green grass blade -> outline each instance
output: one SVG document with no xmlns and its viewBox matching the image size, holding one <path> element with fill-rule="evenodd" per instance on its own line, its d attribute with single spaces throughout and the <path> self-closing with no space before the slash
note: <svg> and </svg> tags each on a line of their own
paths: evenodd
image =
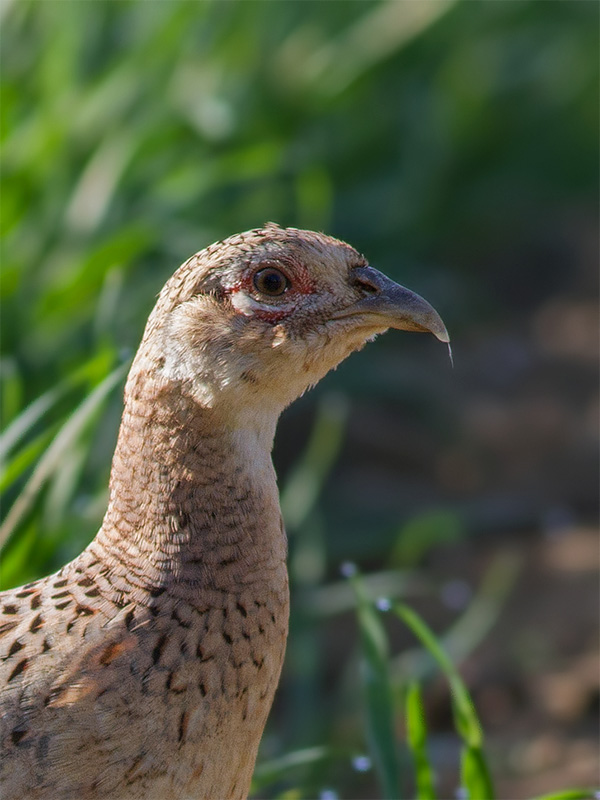
<svg viewBox="0 0 600 800">
<path fill-rule="evenodd" d="M 45 525 L 52 529 L 61 528 L 61 521 L 65 520 L 68 514 L 68 508 L 76 494 L 77 488 L 80 484 L 81 477 L 88 454 L 88 444 L 84 442 L 83 438 L 75 442 L 69 450 L 68 458 L 62 459 L 60 469 L 55 471 L 48 482 L 48 487 L 44 497 L 44 517 Z"/>
<path fill-rule="evenodd" d="M 290 531 L 296 530 L 306 521 L 313 509 L 327 477 L 336 459 L 342 444 L 348 412 L 348 407 L 344 398 L 336 395 L 328 395 L 321 402 L 309 441 L 302 456 L 288 478 L 285 486 L 281 493 L 281 506 L 286 525 Z"/>
<path fill-rule="evenodd" d="M 34 522 L 30 524 L 23 526 L 18 537 L 14 537 L 2 553 L 0 560 L 0 590 L 23 583 L 36 575 L 29 570 L 33 559 L 32 554 L 38 543 L 38 530 Z"/>
<path fill-rule="evenodd" d="M 252 780 L 251 794 L 261 791 L 268 786 L 287 777 L 290 770 L 295 767 L 313 764 L 329 759 L 332 755 L 331 748 L 320 746 L 293 751 L 278 758 L 271 759 L 257 765 Z"/>
<path fill-rule="evenodd" d="M 427 729 L 421 692 L 418 682 L 414 681 L 409 684 L 406 695 L 406 718 L 407 740 L 414 759 L 417 796 L 417 800 L 436 800 L 432 770 L 428 756 L 426 746 Z"/>
<path fill-rule="evenodd" d="M 8 489 L 23 476 L 48 445 L 56 431 L 56 426 L 50 428 L 42 432 L 18 451 L 15 456 L 0 465 L 0 492 L 4 492 Z"/>
<path fill-rule="evenodd" d="M 44 393 L 23 410 L 7 427 L 0 437 L 0 451 L 3 459 L 35 424 L 49 411 L 71 386 L 71 380 L 66 380 Z"/>
<path fill-rule="evenodd" d="M 394 732 L 393 693 L 389 672 L 389 658 L 387 637 L 379 616 L 365 589 L 362 577 L 351 568 L 347 570 L 358 600 L 357 615 L 361 641 L 362 657 L 361 671 L 365 694 L 367 715 L 367 726 L 370 749 L 381 783 L 384 797 L 388 800 L 396 800 L 400 797 L 399 760 Z"/>
<path fill-rule="evenodd" d="M 78 438 L 110 392 L 123 377 L 130 364 L 121 365 L 111 372 L 85 399 L 61 428 L 41 459 L 8 513 L 6 518 L 0 529 L 0 547 L 4 545 L 29 509 L 42 488 L 73 444 Z"/>
<path fill-rule="evenodd" d="M 16 360 L 12 357 L 4 356 L 0 358 L 0 412 L 3 425 L 16 417 L 22 406 L 22 400 L 24 389 L 24 381 L 17 365 Z"/>
<path fill-rule="evenodd" d="M 396 615 L 401 618 L 426 648 L 437 662 L 445 674 L 449 682 L 452 693 L 457 729 L 463 739 L 472 747 L 479 747 L 482 743 L 482 730 L 469 693 L 458 671 L 438 641 L 435 635 L 422 619 L 411 609 L 404 604 L 396 602 L 392 604 L 392 609 Z"/>
<path fill-rule="evenodd" d="M 465 744 L 462 762 L 463 782 L 469 793 L 470 800 L 493 800 L 495 795 L 489 769 L 482 749 L 483 739 L 482 729 L 471 697 L 457 669 L 429 627 L 413 610 L 401 603 L 396 602 L 391 605 L 391 609 L 411 630 L 437 662 L 449 681 L 451 692 L 455 727 Z"/>
<path fill-rule="evenodd" d="M 493 800 L 494 794 L 490 773 L 481 747 L 472 747 L 466 744 L 463 748 L 461 755 L 461 778 L 462 784 L 466 790 L 469 800 Z"/>
<path fill-rule="evenodd" d="M 67 392 L 84 382 L 97 380 L 99 375 L 106 372 L 108 362 L 113 358 L 111 351 L 104 350 L 65 377 L 61 382 L 41 395 L 18 414 L 0 435 L 0 453 L 2 458 L 6 458 L 7 454 L 15 447 L 58 401 L 62 399 Z"/>
<path fill-rule="evenodd" d="M 486 571 L 470 604 L 445 632 L 438 637 L 438 641 L 446 653 L 455 664 L 465 660 L 484 639 L 498 619 L 520 572 L 522 565 L 522 559 L 510 550 L 498 554 Z M 437 666 L 428 650 L 418 647 L 405 651 L 393 659 L 392 670 L 393 676 L 411 675 L 422 682 L 430 676 Z M 380 594 L 389 598 L 398 597 L 390 591 L 383 590 Z"/>
<path fill-rule="evenodd" d="M 300 598 L 298 602 L 302 604 L 304 610 L 312 616 L 321 619 L 348 612 L 355 609 L 356 605 L 355 593 L 350 585 L 345 581 L 337 581 L 312 588 L 310 593 Z M 380 597 L 398 598 L 405 596 L 409 593 L 423 592 L 423 582 L 414 573 L 404 572 L 397 570 L 383 570 L 378 572 L 362 576 L 363 585 L 373 603 Z"/>
</svg>

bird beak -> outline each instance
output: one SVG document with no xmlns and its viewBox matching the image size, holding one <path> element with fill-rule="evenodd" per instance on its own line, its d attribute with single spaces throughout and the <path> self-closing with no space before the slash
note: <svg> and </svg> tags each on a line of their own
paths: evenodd
<svg viewBox="0 0 600 800">
<path fill-rule="evenodd" d="M 362 289 L 366 289 L 369 293 L 355 303 L 337 313 L 334 318 L 364 315 L 389 327 L 402 330 L 431 332 L 442 342 L 449 343 L 450 338 L 442 319 L 432 306 L 421 296 L 394 282 L 382 273 L 370 266 L 354 268 L 353 277 Z"/>
</svg>

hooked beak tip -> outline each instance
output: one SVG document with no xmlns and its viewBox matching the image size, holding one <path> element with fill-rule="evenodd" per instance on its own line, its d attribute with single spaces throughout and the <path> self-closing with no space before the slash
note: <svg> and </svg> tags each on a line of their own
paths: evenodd
<svg viewBox="0 0 600 800">
<path fill-rule="evenodd" d="M 434 327 L 427 328 L 438 340 L 449 345 L 450 347 L 450 337 L 446 328 L 440 317 L 439 321 L 441 325 Z"/>
<path fill-rule="evenodd" d="M 368 310 L 384 319 L 391 327 L 403 330 L 421 331 L 433 333 L 439 341 L 449 344 L 450 337 L 442 319 L 435 309 L 422 297 L 416 293 L 396 283 L 374 268 L 369 266 L 355 269 L 355 276 L 358 283 L 368 287 L 371 293 L 356 305 L 364 311 Z"/>
</svg>

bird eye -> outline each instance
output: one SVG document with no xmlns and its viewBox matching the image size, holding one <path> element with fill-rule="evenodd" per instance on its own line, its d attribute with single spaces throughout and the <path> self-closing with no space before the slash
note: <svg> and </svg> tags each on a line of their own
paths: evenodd
<svg viewBox="0 0 600 800">
<path fill-rule="evenodd" d="M 284 293 L 289 286 L 289 282 L 285 275 L 277 269 L 272 267 L 267 267 L 258 271 L 254 276 L 253 282 L 255 287 L 260 293 L 271 296 L 278 296 Z"/>
</svg>

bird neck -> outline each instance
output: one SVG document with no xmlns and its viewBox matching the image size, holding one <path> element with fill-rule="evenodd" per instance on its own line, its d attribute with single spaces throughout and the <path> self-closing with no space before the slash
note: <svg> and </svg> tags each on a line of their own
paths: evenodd
<svg viewBox="0 0 600 800">
<path fill-rule="evenodd" d="M 147 374 L 143 380 L 129 379 L 125 407 L 111 471 L 109 507 L 101 529 L 91 546 L 100 563 L 115 571 L 138 576 L 140 592 L 167 589 L 189 599 L 201 590 L 229 591 L 265 578 L 274 569 L 284 576 L 286 548 L 281 522 L 276 481 L 270 455 L 277 416 L 257 413 L 223 414 L 216 408 L 203 407 L 180 383 L 150 381 Z"/>
</svg>

